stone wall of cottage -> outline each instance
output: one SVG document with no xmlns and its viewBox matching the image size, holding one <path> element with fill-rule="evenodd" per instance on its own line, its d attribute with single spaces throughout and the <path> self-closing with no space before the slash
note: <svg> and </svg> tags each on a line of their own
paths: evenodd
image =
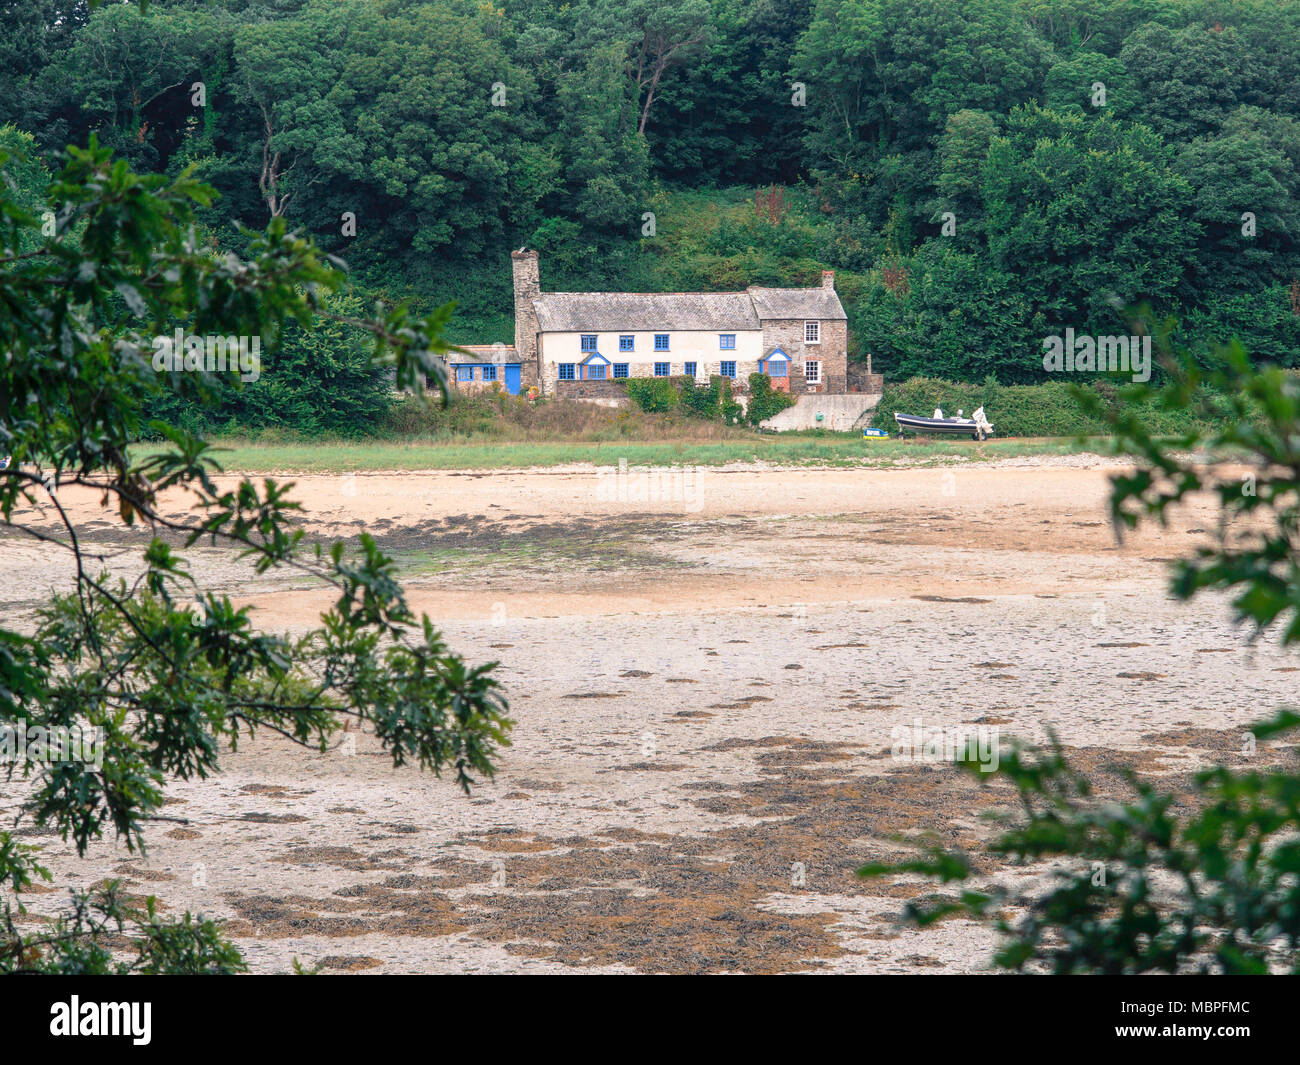
<svg viewBox="0 0 1300 1065">
<path fill-rule="evenodd" d="M 625 396 L 624 379 L 614 379 L 577 381 L 554 381 L 550 394 L 563 398 L 619 398 Z M 883 390 L 883 376 L 879 374 L 850 374 L 847 380 L 847 393 L 880 394 Z M 730 383 L 734 396 L 743 397 L 749 392 L 749 374 L 758 371 L 756 366 L 746 369 L 738 366 L 738 377 Z M 791 376 L 792 394 L 801 394 L 811 391 L 799 385 Z M 688 379 L 674 374 L 670 379 L 679 385 Z M 699 386 L 707 384 L 708 377 L 702 376 L 694 381 Z M 630 377 L 645 377 L 650 375 L 634 373 L 630 371 Z M 774 380 L 774 386 L 779 387 L 778 381 Z"/>
<path fill-rule="evenodd" d="M 457 391 L 467 394 L 505 390 L 505 370 L 508 365 L 519 364 L 521 369 L 520 394 L 526 393 L 529 386 L 535 384 L 537 377 L 535 361 L 531 364 L 522 361 L 514 348 L 508 345 L 498 343 L 490 345 L 465 345 L 463 351 L 452 352 L 447 358 L 441 360 L 450 386 Z M 470 381 L 459 380 L 458 368 L 467 364 L 474 366 L 474 379 Z M 490 364 L 496 367 L 496 378 L 492 381 L 483 380 L 482 364 Z"/>
<path fill-rule="evenodd" d="M 556 381 L 552 384 L 550 393 L 560 398 L 581 399 L 609 399 L 622 398 L 626 396 L 623 379 L 613 380 Z"/>
<path fill-rule="evenodd" d="M 854 373 L 850 372 L 847 378 L 847 392 L 852 393 L 879 394 L 883 393 L 883 375 L 879 374 Z"/>
<path fill-rule="evenodd" d="M 790 357 L 790 390 L 792 394 L 809 393 L 842 393 L 847 391 L 847 322 L 843 320 L 821 320 L 821 343 L 805 344 L 805 320 L 771 320 L 762 321 L 765 354 L 778 346 Z M 806 383 L 805 362 L 813 359 L 821 362 L 821 382 L 816 385 Z"/>
<path fill-rule="evenodd" d="M 454 372 L 449 379 L 450 386 L 457 391 L 464 394 L 479 394 L 477 393 L 505 391 L 504 380 L 500 378 L 496 381 L 484 381 L 477 378 L 472 381 L 465 381 L 457 380 Z"/>
</svg>

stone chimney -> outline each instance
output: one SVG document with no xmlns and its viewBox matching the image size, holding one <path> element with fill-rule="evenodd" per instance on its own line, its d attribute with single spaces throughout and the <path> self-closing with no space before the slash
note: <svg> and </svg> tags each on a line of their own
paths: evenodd
<svg viewBox="0 0 1300 1065">
<path fill-rule="evenodd" d="M 538 344 L 538 322 L 533 302 L 540 294 L 539 256 L 537 250 L 521 250 L 511 252 L 512 261 L 515 316 L 515 350 L 526 374 L 540 374 Z"/>
<path fill-rule="evenodd" d="M 833 270 L 822 270 L 822 287 L 828 289 L 834 289 L 834 281 L 835 275 Z"/>
</svg>

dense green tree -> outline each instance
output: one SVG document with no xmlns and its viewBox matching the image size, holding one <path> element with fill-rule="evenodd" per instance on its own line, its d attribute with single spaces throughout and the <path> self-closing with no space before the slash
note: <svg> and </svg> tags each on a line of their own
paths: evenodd
<svg viewBox="0 0 1300 1065">
<path fill-rule="evenodd" d="M 374 360 L 373 339 L 349 322 L 365 318 L 366 308 L 359 296 L 327 293 L 320 298 L 319 307 L 324 316 L 307 328 L 295 322 L 288 323 L 277 345 L 263 361 L 262 387 L 241 389 L 238 419 L 242 425 L 291 427 L 307 433 L 326 433 L 347 436 L 364 435 L 378 425 L 387 406 L 391 389 L 390 374 Z"/>
<path fill-rule="evenodd" d="M 390 376 L 373 358 L 373 341 L 365 331 L 347 323 L 363 318 L 366 309 L 360 296 L 327 292 L 318 299 L 322 316 L 308 328 L 290 320 L 273 346 L 259 351 L 260 374 L 254 386 L 237 387 L 233 381 L 217 382 L 211 394 L 196 398 L 165 390 L 150 406 L 150 413 L 186 430 L 235 432 L 275 428 L 315 435 L 359 436 L 373 432 L 390 405 Z"/>
<path fill-rule="evenodd" d="M 802 37 L 792 71 L 808 84 L 809 149 L 820 162 L 850 172 L 893 150 L 931 147 L 950 115 L 964 109 L 1004 112 L 1034 96 L 1051 59 L 1047 45 L 1012 7 L 994 0 L 817 0 L 808 32 Z"/>
<path fill-rule="evenodd" d="M 581 67 L 560 77 L 556 100 L 560 124 L 551 144 L 551 158 L 565 160 L 563 165 L 556 163 L 555 192 L 544 202 L 552 223 L 532 239 L 562 272 L 582 269 L 583 261 L 607 251 L 613 237 L 639 236 L 646 204 L 648 160 L 644 138 L 637 131 L 637 114 L 634 87 L 625 76 L 622 46 L 615 44 L 595 49 Z"/>
<path fill-rule="evenodd" d="M 1194 24 L 1175 29 L 1151 22 L 1136 30 L 1126 39 L 1119 58 L 1132 83 L 1135 118 L 1151 126 L 1170 143 L 1181 142 L 1215 131 L 1230 112 L 1247 101 L 1246 90 L 1255 72 L 1253 59 L 1233 26 Z"/>
<path fill-rule="evenodd" d="M 38 155 L 35 139 L 32 135 L 9 126 L 0 126 L 0 166 L 7 186 L 7 203 L 11 210 L 24 213 L 19 217 L 0 217 L 6 245 L 19 254 L 30 253 L 40 245 L 39 234 L 23 224 L 26 218 L 40 216 L 43 224 L 48 223 L 50 216 L 43 214 L 46 210 L 45 193 L 50 183 L 50 174 Z"/>
<path fill-rule="evenodd" d="M 1063 56 L 1083 50 L 1113 56 L 1118 53 L 1126 37 L 1140 26 L 1148 23 L 1176 24 L 1182 20 L 1185 5 L 1182 0 L 1057 0 L 1016 0 L 1016 5 L 1023 13 L 1031 26 Z"/>
<path fill-rule="evenodd" d="M 645 133 L 659 88 L 667 71 L 702 56 L 710 34 L 710 8 L 707 0 L 628 0 L 624 12 L 629 40 L 632 46 L 632 65 L 640 102 L 639 133 Z"/>
<path fill-rule="evenodd" d="M 951 237 L 956 245 L 969 248 L 977 244 L 983 232 L 982 176 L 990 145 L 997 132 L 997 125 L 993 116 L 985 112 L 966 109 L 951 115 L 939 142 L 936 157 L 935 199 L 932 204 L 930 222 L 942 231 L 946 221 L 955 231 L 944 235 Z"/>
<path fill-rule="evenodd" d="M 425 253 L 456 243 L 462 254 L 473 255 L 501 236 L 512 221 L 526 220 L 547 188 L 545 177 L 552 170 L 529 110 L 535 89 L 531 75 L 510 63 L 493 32 L 495 14 L 454 5 L 386 5 L 364 2 L 342 5 L 316 0 L 294 18 L 244 27 L 236 36 L 239 70 L 249 105 L 262 118 L 258 141 L 244 149 L 269 214 L 305 217 L 321 232 L 340 233 L 340 216 L 350 211 L 357 219 L 357 246 L 374 254 L 412 250 Z"/>
<path fill-rule="evenodd" d="M 802 143 L 804 111 L 787 71 L 790 55 L 811 16 L 811 0 L 712 0 L 713 32 L 701 57 L 681 67 L 659 87 L 654 120 L 646 131 L 657 172 L 673 180 L 693 184 L 764 183 L 796 180 L 804 168 Z"/>
<path fill-rule="evenodd" d="M 1300 10 L 1294 2 L 1269 0 L 1186 0 L 1173 8 L 1184 23 L 1217 31 L 1230 27 L 1241 42 L 1242 55 L 1248 64 L 1241 72 L 1247 76 L 1240 98 L 1240 103 L 1259 106 L 1284 114 L 1300 117 Z M 1166 17 L 1160 20 L 1172 26 L 1174 21 Z"/>
<path fill-rule="evenodd" d="M 1044 102 L 1046 107 L 1061 113 L 1080 113 L 1092 114 L 1104 111 L 1114 116 L 1125 117 L 1135 108 L 1135 98 L 1130 79 L 1120 59 L 1089 51 L 1079 51 L 1053 64 L 1048 71 L 1044 83 Z"/>
<path fill-rule="evenodd" d="M 983 196 L 988 245 L 994 266 L 1019 278 L 1020 290 L 1054 323 L 1108 333 L 1115 322 L 1114 308 L 1146 299 L 1165 307 L 1174 299 L 1190 264 L 1197 228 L 1190 216 L 1192 188 L 1173 168 L 1172 153 L 1149 128 L 1128 125 L 1105 114 L 1094 118 L 1058 114 L 1032 105 L 1011 113 L 1005 132 L 991 143 L 985 166 Z"/>
<path fill-rule="evenodd" d="M 81 143 L 93 132 L 101 142 L 139 167 L 163 170 L 188 129 L 188 120 L 203 111 L 194 101 L 194 83 L 204 81 L 212 70 L 225 68 L 235 22 L 224 10 L 154 7 L 142 12 L 133 4 L 102 4 L 70 39 L 70 44 L 42 72 L 35 84 L 49 103 L 51 121 L 28 127 L 56 140 L 46 140 L 47 146 L 59 145 L 64 137 Z"/>
<path fill-rule="evenodd" d="M 1028 383 L 1042 378 L 1041 338 L 1045 335 L 1044 323 L 1021 290 L 1017 277 L 993 268 L 982 256 L 957 250 L 946 237 L 926 242 L 914 256 L 902 258 L 889 265 L 904 281 L 886 283 L 880 270 L 853 308 L 850 324 L 864 351 L 871 351 L 876 369 L 895 381 L 917 375 L 979 381 L 990 375 L 1003 383 Z"/>
<path fill-rule="evenodd" d="M 1175 166 L 1194 189 L 1193 216 L 1200 227 L 1194 282 L 1201 296 L 1230 291 L 1257 290 L 1261 284 L 1288 279 L 1296 268 L 1300 237 L 1300 123 L 1284 116 L 1271 115 L 1256 108 L 1241 108 L 1225 121 L 1221 133 L 1193 141 L 1181 149 Z"/>
<path fill-rule="evenodd" d="M 1275 284 L 1265 287 L 1255 287 L 1241 292 L 1209 295 L 1180 322 L 1180 340 L 1202 360 L 1221 347 L 1237 340 L 1257 359 L 1292 368 L 1300 368 L 1300 288 L 1287 284 Z"/>
<path fill-rule="evenodd" d="M 19 0 L 0 4 L 0 127 L 10 122 L 23 128 L 47 131 L 52 110 L 38 81 L 40 75 L 55 57 L 65 51 L 72 37 L 84 24 L 89 14 L 86 0 Z M 65 131 L 50 131 L 54 137 Z"/>
</svg>

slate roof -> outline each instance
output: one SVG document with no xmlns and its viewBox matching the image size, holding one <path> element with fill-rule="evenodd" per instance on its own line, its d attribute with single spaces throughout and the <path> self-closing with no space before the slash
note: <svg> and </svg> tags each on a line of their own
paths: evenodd
<svg viewBox="0 0 1300 1065">
<path fill-rule="evenodd" d="M 516 352 L 513 345 L 496 344 L 492 345 L 458 345 L 482 362 L 495 363 L 507 363 L 516 361 Z M 453 360 L 459 359 L 463 360 L 464 356 L 454 352 L 450 354 Z"/>
<path fill-rule="evenodd" d="M 534 300 L 540 332 L 602 332 L 670 330 L 757 330 L 760 324 L 748 293 L 544 293 Z"/>
<path fill-rule="evenodd" d="M 823 287 L 795 289 L 752 287 L 747 292 L 752 298 L 758 317 L 763 320 L 780 319 L 794 319 L 845 320 L 847 316 L 834 289 Z"/>
<path fill-rule="evenodd" d="M 542 293 L 534 301 L 540 332 L 601 332 L 675 330 L 723 331 L 758 330 L 762 319 L 846 319 L 846 315 L 833 289 L 819 288 L 802 289 L 751 288 L 745 292 L 715 293 Z"/>
</svg>

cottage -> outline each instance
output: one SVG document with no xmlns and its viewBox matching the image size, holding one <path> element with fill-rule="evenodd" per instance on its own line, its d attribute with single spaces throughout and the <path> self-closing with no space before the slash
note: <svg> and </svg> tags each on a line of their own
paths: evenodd
<svg viewBox="0 0 1300 1065">
<path fill-rule="evenodd" d="M 491 391 L 498 385 L 511 394 L 519 394 L 523 385 L 523 371 L 514 347 L 498 343 L 493 345 L 470 345 L 462 347 L 464 354 L 459 354 L 449 361 L 448 374 L 451 384 L 463 392 Z"/>
<path fill-rule="evenodd" d="M 521 250 L 512 252 L 515 311 L 515 344 L 471 348 L 471 355 L 450 358 L 449 376 L 454 387 L 468 391 L 499 385 L 512 394 L 535 386 L 544 394 L 579 396 L 616 396 L 622 392 L 625 379 L 636 377 L 688 377 L 704 383 L 714 375 L 734 379 L 742 389 L 753 372 L 767 373 L 775 388 L 792 393 L 842 393 L 847 391 L 847 318 L 834 288 L 834 272 L 824 270 L 820 287 L 789 289 L 751 286 L 741 293 L 542 293 L 537 251 Z"/>
</svg>

